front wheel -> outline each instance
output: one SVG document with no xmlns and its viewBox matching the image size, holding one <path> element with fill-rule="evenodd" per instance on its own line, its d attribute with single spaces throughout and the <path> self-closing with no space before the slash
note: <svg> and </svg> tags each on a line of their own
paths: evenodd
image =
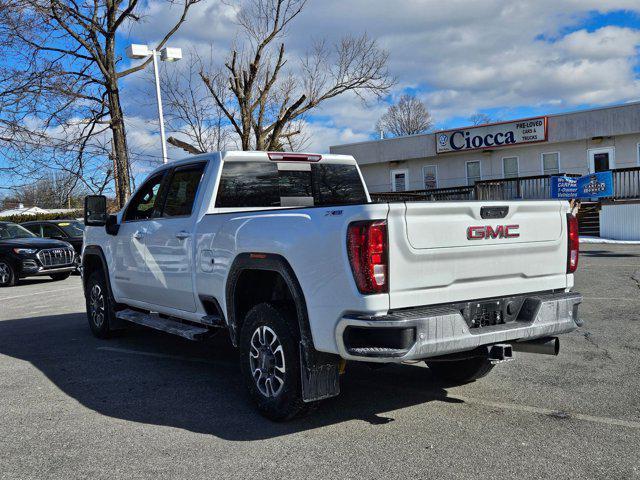
<svg viewBox="0 0 640 480">
<path fill-rule="evenodd" d="M 113 306 L 109 299 L 109 296 L 104 275 L 101 271 L 94 271 L 87 280 L 85 294 L 87 314 L 89 325 L 94 336 L 101 338 L 108 338 L 110 335 L 110 325 L 113 321 Z"/>
<path fill-rule="evenodd" d="M 268 303 L 262 303 L 252 308 L 246 316 L 242 328 L 239 342 L 242 374 L 249 391 L 261 414 L 274 421 L 282 421 L 290 419 L 305 412 L 307 406 L 302 399 L 299 359 L 299 336 L 296 320 L 287 318 L 285 313 Z"/>
<path fill-rule="evenodd" d="M 425 361 L 431 372 L 441 380 L 453 384 L 465 384 L 476 380 L 488 375 L 494 366 L 485 355 L 478 354 L 477 356 L 456 360 Z"/>
<path fill-rule="evenodd" d="M 15 271 L 13 267 L 9 262 L 5 260 L 0 258 L 0 287 L 8 287 L 16 285 L 17 277 Z"/>
</svg>

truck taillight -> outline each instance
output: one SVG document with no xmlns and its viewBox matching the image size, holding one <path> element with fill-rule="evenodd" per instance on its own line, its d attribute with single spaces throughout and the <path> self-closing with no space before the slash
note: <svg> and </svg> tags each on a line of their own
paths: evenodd
<svg viewBox="0 0 640 480">
<path fill-rule="evenodd" d="M 567 215 L 568 237 L 567 271 L 567 273 L 572 273 L 576 271 L 578 265 L 579 255 L 579 238 L 578 221 L 576 217 L 569 213 Z"/>
<path fill-rule="evenodd" d="M 349 259 L 356 284 L 361 294 L 369 294 L 384 293 L 388 292 L 388 254 L 387 225 L 385 220 L 377 220 L 375 221 L 364 221 L 351 223 L 348 228 L 347 241 L 347 247 Z"/>
</svg>

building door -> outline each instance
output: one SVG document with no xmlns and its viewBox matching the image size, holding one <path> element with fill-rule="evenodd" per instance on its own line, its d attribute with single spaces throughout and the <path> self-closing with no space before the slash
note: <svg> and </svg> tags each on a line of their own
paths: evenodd
<svg viewBox="0 0 640 480">
<path fill-rule="evenodd" d="M 408 190 L 409 183 L 408 178 L 408 170 L 405 169 L 401 170 L 395 170 L 391 171 L 391 184 L 393 192 L 400 192 Z"/>
<path fill-rule="evenodd" d="M 595 173 L 608 170 L 615 168 L 615 151 L 614 147 L 606 147 L 608 148 L 589 149 L 589 169 L 590 173 Z"/>
</svg>

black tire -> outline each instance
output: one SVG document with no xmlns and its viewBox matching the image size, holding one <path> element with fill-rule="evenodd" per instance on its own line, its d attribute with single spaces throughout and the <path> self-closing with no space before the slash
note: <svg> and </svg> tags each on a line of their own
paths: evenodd
<svg viewBox="0 0 640 480">
<path fill-rule="evenodd" d="M 0 287 L 10 287 L 15 285 L 17 281 L 17 277 L 15 269 L 12 264 L 12 263 L 0 257 Z"/>
<path fill-rule="evenodd" d="M 242 327 L 239 344 L 241 369 L 244 380 L 251 395 L 262 415 L 274 421 L 284 421 L 307 413 L 311 404 L 304 403 L 302 399 L 299 352 L 299 331 L 296 320 L 286 313 L 284 309 L 279 309 L 267 302 L 255 306 L 247 313 Z M 278 350 L 277 344 L 282 347 L 281 353 L 276 353 L 271 359 L 268 349 Z M 276 336 L 275 344 L 269 345 L 273 337 L 269 330 Z M 265 344 L 260 343 L 261 330 Z M 262 353 L 257 349 L 256 345 L 262 348 Z"/>
<path fill-rule="evenodd" d="M 114 306 L 109 295 L 104 274 L 100 269 L 92 273 L 87 280 L 85 291 L 86 306 L 89 325 L 93 335 L 99 338 L 109 338 L 112 334 L 110 327 L 114 320 Z"/>
<path fill-rule="evenodd" d="M 66 272 L 68 273 L 62 273 L 50 275 L 51 278 L 55 281 L 59 281 L 66 280 L 71 274 L 71 272 Z"/>
<path fill-rule="evenodd" d="M 494 366 L 487 358 L 486 355 L 479 355 L 468 358 L 456 360 L 425 361 L 431 372 L 441 380 L 449 384 L 458 385 L 472 382 L 481 378 L 489 374 Z"/>
</svg>

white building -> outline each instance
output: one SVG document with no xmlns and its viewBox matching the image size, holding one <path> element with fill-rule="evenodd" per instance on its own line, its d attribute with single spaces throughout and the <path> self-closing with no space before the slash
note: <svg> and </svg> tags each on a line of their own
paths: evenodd
<svg viewBox="0 0 640 480">
<path fill-rule="evenodd" d="M 596 171 L 640 166 L 640 102 L 617 106 L 532 118 L 426 134 L 341 145 L 329 147 L 332 153 L 353 155 L 360 166 L 370 191 L 377 192 L 416 190 L 473 185 L 476 181 L 563 173 L 584 174 Z"/>
</svg>

